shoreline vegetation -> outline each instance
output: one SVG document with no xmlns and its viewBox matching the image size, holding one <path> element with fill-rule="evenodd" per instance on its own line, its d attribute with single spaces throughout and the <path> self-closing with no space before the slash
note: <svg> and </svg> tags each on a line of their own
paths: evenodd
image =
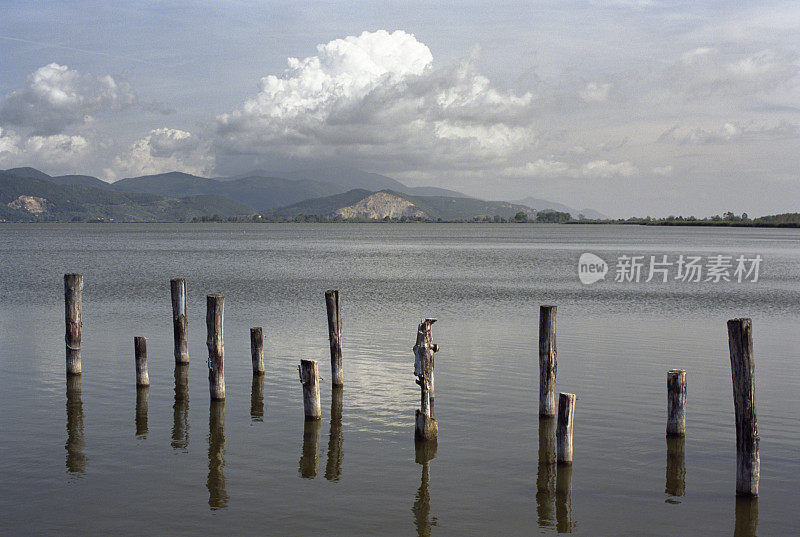
<svg viewBox="0 0 800 537">
<path fill-rule="evenodd" d="M 311 215 L 301 214 L 293 217 L 253 215 L 245 216 L 227 216 L 217 215 L 197 217 L 186 219 L 142 221 L 138 220 L 122 220 L 95 218 L 63 220 L 44 218 L 33 219 L 22 222 L 0 220 L 1 223 L 196 223 L 322 223 L 326 224 L 349 223 L 444 223 L 489 224 L 535 224 L 610 225 L 681 226 L 752 227 L 775 228 L 800 228 L 800 213 L 786 213 L 749 219 L 746 213 L 739 215 L 728 213 L 703 218 L 676 216 L 670 216 L 665 218 L 639 217 L 632 217 L 625 219 L 602 219 L 572 218 L 568 213 L 553 211 L 541 211 L 533 217 L 521 212 L 511 218 L 495 217 L 478 217 L 468 220 L 430 219 L 416 217 L 384 218 L 380 219 L 331 217 L 324 215 Z"/>
</svg>

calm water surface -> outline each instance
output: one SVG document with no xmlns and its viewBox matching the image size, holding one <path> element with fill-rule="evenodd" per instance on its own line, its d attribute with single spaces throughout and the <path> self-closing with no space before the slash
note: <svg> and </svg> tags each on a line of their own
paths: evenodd
<svg viewBox="0 0 800 537">
<path fill-rule="evenodd" d="M 800 329 L 800 230 L 498 225 L 147 225 L 4 225 L 0 234 L 0 457 L 0 506 L 4 535 L 256 535 L 522 535 L 564 532 L 594 535 L 800 535 Z M 756 503 L 735 500 L 735 438 L 726 319 L 753 317 L 761 462 L 760 496 Z M 538 306 L 558 304 L 558 390 L 577 393 L 573 466 L 565 468 L 539 462 L 552 431 L 538 421 Z M 759 282 L 614 283 L 613 263 L 619 255 L 762 255 Z M 428 315 L 439 319 L 432 329 L 437 344 L 435 413 L 441 429 L 437 445 L 415 446 L 412 429 L 420 392 L 414 382 L 412 348 L 417 322 Z M 210 404 L 205 363 L 205 294 L 225 293 L 226 402 Z M 83 378 L 64 382 L 63 273 L 84 274 Z M 340 398 L 330 390 L 324 290 L 339 287 L 343 296 L 345 386 Z M 688 370 L 688 413 L 686 441 L 668 443 L 664 437 L 667 369 Z M 190 367 L 174 370 L 169 278 L 188 278 Z M 301 387 L 296 370 L 300 357 L 321 360 L 323 416 L 321 423 L 304 424 Z M 577 278 L 577 257 L 590 250 L 613 265 L 608 280 L 584 287 Z M 133 338 L 136 334 L 148 337 L 151 388 L 137 391 L 134 385 Z M 248 328 L 264 326 L 266 375 L 263 381 L 251 377 Z"/>
</svg>

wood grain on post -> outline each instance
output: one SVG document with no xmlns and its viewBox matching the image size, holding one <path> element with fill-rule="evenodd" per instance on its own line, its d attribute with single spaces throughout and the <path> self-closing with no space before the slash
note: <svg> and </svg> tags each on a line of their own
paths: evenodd
<svg viewBox="0 0 800 537">
<path fill-rule="evenodd" d="M 254 375 L 263 375 L 265 371 L 263 356 L 263 332 L 261 327 L 252 327 L 250 331 L 251 350 L 252 366 Z"/>
<path fill-rule="evenodd" d="M 539 365 L 540 375 L 539 398 L 539 416 L 544 417 L 553 417 L 556 413 L 556 407 L 555 394 L 557 367 L 556 336 L 556 329 L 557 307 L 546 305 L 540 307 L 539 338 Z"/>
<path fill-rule="evenodd" d="M 415 374 L 417 378 L 416 383 L 421 387 L 421 402 L 420 409 L 416 410 L 415 417 L 415 437 L 419 440 L 428 440 L 435 439 L 438 434 L 438 423 L 433 417 L 431 395 L 431 380 L 433 376 L 433 361 L 434 353 L 439 347 L 431 343 L 431 326 L 437 319 L 427 318 L 418 325 L 416 343 L 413 348 L 415 359 Z"/>
<path fill-rule="evenodd" d="M 140 336 L 134 337 L 135 357 L 136 385 L 140 387 L 149 386 L 150 384 L 148 370 L 147 347 L 147 338 Z"/>
<path fill-rule="evenodd" d="M 343 385 L 342 351 L 342 324 L 340 294 L 339 290 L 329 290 L 325 292 L 331 358 L 332 386 L 339 386 Z"/>
<path fill-rule="evenodd" d="M 303 389 L 303 397 L 305 420 L 317 420 L 321 419 L 321 410 L 319 385 L 318 362 L 314 360 L 306 359 L 302 359 L 298 368 L 300 379 Z"/>
<path fill-rule="evenodd" d="M 224 296 L 220 294 L 209 294 L 207 298 L 207 312 L 206 319 L 207 329 L 208 365 L 210 396 L 212 400 L 225 400 L 224 351 L 223 329 L 224 307 Z"/>
<path fill-rule="evenodd" d="M 82 373 L 81 353 L 82 331 L 82 300 L 83 280 L 81 274 L 64 274 L 65 318 L 66 329 L 65 333 L 66 353 L 66 375 L 77 375 Z"/>
<path fill-rule="evenodd" d="M 568 393 L 559 393 L 559 399 L 556 432 L 557 458 L 557 463 L 572 463 L 573 459 L 573 423 L 574 419 L 575 395 Z"/>
<path fill-rule="evenodd" d="M 759 439 L 757 428 L 753 348 L 751 319 L 742 318 L 727 321 L 736 427 L 737 466 L 736 477 L 736 494 L 744 496 L 758 496 L 760 470 Z"/>
<path fill-rule="evenodd" d="M 667 421 L 666 432 L 667 436 L 685 436 L 685 409 L 687 393 L 686 370 L 674 369 L 668 372 L 667 377 Z"/>
<path fill-rule="evenodd" d="M 170 279 L 172 309 L 173 313 L 174 355 L 176 364 L 189 364 L 188 341 L 188 320 L 187 313 L 186 280 L 182 278 Z"/>
</svg>

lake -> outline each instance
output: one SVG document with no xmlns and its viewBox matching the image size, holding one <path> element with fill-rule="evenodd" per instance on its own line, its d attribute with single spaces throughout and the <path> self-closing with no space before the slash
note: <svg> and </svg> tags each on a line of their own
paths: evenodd
<svg viewBox="0 0 800 537">
<path fill-rule="evenodd" d="M 800 230 L 787 229 L 548 225 L 376 224 L 119 224 L 31 225 L 2 226 L 0 274 L 0 451 L 4 467 L 0 481 L 3 533 L 10 535 L 522 535 L 570 532 L 582 535 L 800 535 L 800 329 Z M 752 317 L 761 462 L 760 496 L 754 502 L 735 497 L 735 431 L 726 320 Z M 538 314 L 540 304 L 558 305 L 558 390 L 577 394 L 572 468 L 539 463 L 539 440 L 553 434 L 538 419 Z M 411 353 L 419 320 L 435 316 L 437 444 L 414 445 L 414 410 L 420 406 Z M 224 326 L 227 397 L 224 404 L 210 404 L 206 363 L 205 294 L 225 294 Z M 83 273 L 83 374 L 68 385 L 65 380 L 63 273 Z M 324 291 L 338 288 L 342 295 L 344 387 L 341 400 L 332 397 Z M 174 371 L 169 279 L 187 278 L 190 367 Z M 667 370 L 688 370 L 687 434 L 683 442 L 665 439 Z M 305 423 L 297 366 L 301 358 L 320 360 L 322 421 Z M 731 256 L 730 282 L 676 280 L 680 255 L 700 257 L 707 268 L 715 256 Z M 147 336 L 151 385 L 147 394 L 135 388 L 133 336 Z M 578 279 L 578 258 L 589 251 L 608 263 L 607 278 L 586 286 Z M 263 326 L 266 376 L 252 379 L 249 328 Z M 640 281 L 614 281 L 621 256 L 644 256 Z M 762 259 L 758 272 L 738 281 L 733 271 L 738 257 Z M 669 263 L 669 273 L 646 282 L 651 257 Z"/>
</svg>

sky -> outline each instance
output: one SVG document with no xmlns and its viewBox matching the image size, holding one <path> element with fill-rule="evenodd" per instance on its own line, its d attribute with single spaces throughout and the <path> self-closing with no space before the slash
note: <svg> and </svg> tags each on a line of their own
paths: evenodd
<svg viewBox="0 0 800 537">
<path fill-rule="evenodd" d="M 229 176 L 257 169 L 276 174 L 294 169 L 345 166 L 387 175 L 412 186 L 439 186 L 486 199 L 518 200 L 530 196 L 600 211 L 613 217 L 721 214 L 726 211 L 758 215 L 800 211 L 800 2 L 614 0 L 511 2 L 135 2 L 0 2 L 0 169 L 29 165 L 51 174 L 88 174 L 108 181 L 175 170 L 206 176 Z"/>
</svg>

